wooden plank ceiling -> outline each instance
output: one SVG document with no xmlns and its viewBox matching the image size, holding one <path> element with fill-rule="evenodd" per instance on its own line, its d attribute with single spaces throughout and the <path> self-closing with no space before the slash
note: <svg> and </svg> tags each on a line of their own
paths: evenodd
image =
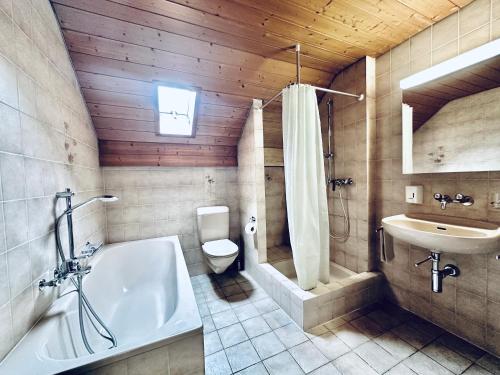
<svg viewBox="0 0 500 375">
<path fill-rule="evenodd" d="M 56 15 L 59 20 L 72 60 L 100 142 L 101 165 L 164 165 L 209 166 L 236 165 L 236 147 L 252 98 L 268 99 L 287 84 L 295 80 L 294 45 L 300 42 L 302 51 L 302 82 L 328 87 L 337 72 L 365 55 L 377 56 L 467 4 L 472 0 L 157 0 L 52 0 Z M 156 136 L 153 109 L 153 84 L 155 80 L 201 87 L 202 93 L 196 138 Z"/>
</svg>

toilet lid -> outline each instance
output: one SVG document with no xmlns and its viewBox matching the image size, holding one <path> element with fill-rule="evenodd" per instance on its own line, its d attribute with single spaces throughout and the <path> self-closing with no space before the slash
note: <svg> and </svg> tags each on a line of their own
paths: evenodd
<svg viewBox="0 0 500 375">
<path fill-rule="evenodd" d="M 223 257 L 233 255 L 238 251 L 238 246 L 231 241 L 227 239 L 220 240 L 210 241 L 203 244 L 202 247 L 205 253 L 209 256 L 219 257 Z"/>
</svg>

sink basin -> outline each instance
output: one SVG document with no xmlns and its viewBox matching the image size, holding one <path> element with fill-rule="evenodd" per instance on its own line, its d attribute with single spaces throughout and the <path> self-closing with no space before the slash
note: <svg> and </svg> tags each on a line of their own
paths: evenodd
<svg viewBox="0 0 500 375">
<path fill-rule="evenodd" d="M 383 218 L 382 223 L 385 231 L 392 236 L 398 239 L 411 244 L 422 247 L 437 253 L 443 253 L 445 252 L 463 254 L 484 254 L 500 249 L 500 228 L 495 224 L 473 220 L 435 215 L 406 215 L 402 214 Z"/>
</svg>

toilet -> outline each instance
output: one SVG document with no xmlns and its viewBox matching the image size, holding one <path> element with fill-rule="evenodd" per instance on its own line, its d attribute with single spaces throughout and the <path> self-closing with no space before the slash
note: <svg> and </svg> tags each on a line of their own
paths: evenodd
<svg viewBox="0 0 500 375">
<path fill-rule="evenodd" d="M 229 239 L 229 208 L 225 206 L 215 206 L 211 207 L 203 207 L 197 208 L 197 221 L 199 238 L 202 245 L 202 250 L 208 266 L 217 274 L 223 273 L 234 261 L 238 254 L 238 246 Z"/>
</svg>

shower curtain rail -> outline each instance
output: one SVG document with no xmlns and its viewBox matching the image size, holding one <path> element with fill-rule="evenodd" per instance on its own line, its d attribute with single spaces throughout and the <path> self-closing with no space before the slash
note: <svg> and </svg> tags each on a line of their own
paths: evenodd
<svg viewBox="0 0 500 375">
<path fill-rule="evenodd" d="M 354 97 L 361 101 L 364 99 L 364 95 L 362 94 L 359 95 L 340 91 L 323 88 L 315 86 L 310 86 L 316 90 L 334 94 L 342 95 L 347 96 Z M 263 109 L 269 104 L 279 97 L 283 92 L 283 90 L 281 90 L 275 95 L 270 99 L 263 104 L 262 103 L 261 109 Z"/>
<path fill-rule="evenodd" d="M 364 95 L 362 94 L 359 95 L 340 91 L 323 88 L 321 87 L 311 86 L 316 90 L 334 94 L 342 95 L 346 96 L 355 97 L 360 101 L 364 100 Z M 300 72 L 300 44 L 295 45 L 296 65 L 296 84 L 300 84 L 301 77 Z M 277 98 L 283 93 L 283 89 L 275 95 L 269 100 L 262 104 L 261 109 L 263 109 L 269 104 Z"/>
</svg>

